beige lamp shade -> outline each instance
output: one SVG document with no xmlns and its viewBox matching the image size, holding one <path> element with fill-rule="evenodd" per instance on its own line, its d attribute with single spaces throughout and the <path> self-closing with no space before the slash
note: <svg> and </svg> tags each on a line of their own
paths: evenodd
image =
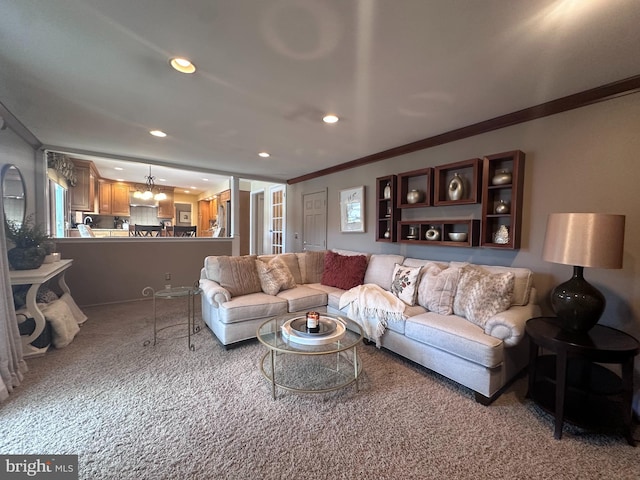
<svg viewBox="0 0 640 480">
<path fill-rule="evenodd" d="M 543 250 L 543 257 L 545 261 L 576 266 L 612 269 L 622 268 L 624 244 L 625 216 L 614 214 L 590 213 L 555 213 L 549 214 Z"/>
</svg>

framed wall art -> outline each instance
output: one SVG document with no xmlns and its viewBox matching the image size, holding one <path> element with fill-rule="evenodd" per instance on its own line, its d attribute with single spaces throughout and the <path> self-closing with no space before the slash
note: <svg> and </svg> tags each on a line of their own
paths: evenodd
<svg viewBox="0 0 640 480">
<path fill-rule="evenodd" d="M 351 188 L 340 191 L 340 209 L 341 225 L 340 223 L 341 232 L 350 233 L 361 233 L 365 232 L 365 205 L 364 196 L 365 186 Z"/>
</svg>

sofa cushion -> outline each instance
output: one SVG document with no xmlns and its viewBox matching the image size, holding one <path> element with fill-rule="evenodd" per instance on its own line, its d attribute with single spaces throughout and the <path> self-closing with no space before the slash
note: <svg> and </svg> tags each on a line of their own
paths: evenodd
<svg viewBox="0 0 640 480">
<path fill-rule="evenodd" d="M 257 257 L 253 255 L 245 256 L 210 256 L 205 258 L 205 267 L 208 278 L 220 284 L 223 288 L 227 289 L 232 297 L 253 293 L 261 292 L 262 290 L 255 262 Z"/>
<path fill-rule="evenodd" d="M 325 251 L 306 251 L 304 252 L 300 252 L 295 254 L 297 258 L 301 275 L 301 283 L 306 284 L 317 283 L 321 282 L 322 275 L 324 268 L 324 261 Z"/>
<path fill-rule="evenodd" d="M 391 293 L 408 305 L 411 306 L 415 305 L 418 284 L 419 284 L 422 267 L 408 267 L 396 264 L 394 268 L 390 289 Z"/>
<path fill-rule="evenodd" d="M 287 300 L 289 312 L 296 312 L 309 310 L 319 307 L 323 307 L 327 305 L 327 293 L 321 291 L 305 285 L 299 285 L 294 288 L 280 292 L 277 297 Z"/>
<path fill-rule="evenodd" d="M 511 305 L 516 305 L 520 306 L 525 305 L 530 301 L 530 294 L 533 283 L 533 273 L 529 268 L 515 267 L 511 267 L 484 265 L 478 265 L 490 273 L 500 273 L 511 272 L 515 275 L 513 295 L 512 296 Z M 460 268 L 466 265 L 472 265 L 465 262 L 451 262 L 451 266 L 456 266 Z"/>
<path fill-rule="evenodd" d="M 483 329 L 459 316 L 451 315 L 441 315 L 431 312 L 407 318 L 405 322 L 405 336 L 417 341 L 437 348 L 489 368 L 497 367 L 502 363 L 504 356 L 504 345 L 502 340 L 485 334 Z"/>
<path fill-rule="evenodd" d="M 364 283 L 371 283 L 376 284 L 382 288 L 389 291 L 391 286 L 394 270 L 396 264 L 402 264 L 404 257 L 400 255 L 372 254 L 369 259 L 367 269 L 364 278 Z"/>
<path fill-rule="evenodd" d="M 287 266 L 280 257 L 275 257 L 267 263 L 261 260 L 256 260 L 256 266 L 261 285 L 262 291 L 270 295 L 276 295 L 280 290 L 284 290 L 292 288 L 296 285 L 294 278 Z"/>
<path fill-rule="evenodd" d="M 324 268 L 321 283 L 325 285 L 337 287 L 346 290 L 363 283 L 365 273 L 367 266 L 367 256 L 363 255 L 346 256 L 331 251 L 327 251 L 324 260 Z"/>
<path fill-rule="evenodd" d="M 443 315 L 449 315 L 453 313 L 453 304 L 460 276 L 460 269 L 453 267 L 443 269 L 435 263 L 431 263 L 424 267 L 424 272 L 418 288 L 418 303 L 428 310 Z"/>
<path fill-rule="evenodd" d="M 480 267 L 468 265 L 462 268 L 457 290 L 454 300 L 453 309 L 454 313 L 483 328 L 489 318 L 498 313 L 507 310 L 511 304 L 514 284 L 514 274 L 510 272 L 492 274 Z"/>
<path fill-rule="evenodd" d="M 242 322 L 250 320 L 286 314 L 287 312 L 287 300 L 276 296 L 272 296 L 260 292 L 234 297 L 230 301 L 220 304 L 218 311 L 218 317 L 221 322 L 226 324 Z"/>
<path fill-rule="evenodd" d="M 335 287 L 324 285 L 320 283 L 306 285 L 312 288 L 326 293 L 328 298 L 327 301 L 327 305 L 338 310 L 339 308 L 339 300 L 342 295 L 346 290 Z"/>
</svg>

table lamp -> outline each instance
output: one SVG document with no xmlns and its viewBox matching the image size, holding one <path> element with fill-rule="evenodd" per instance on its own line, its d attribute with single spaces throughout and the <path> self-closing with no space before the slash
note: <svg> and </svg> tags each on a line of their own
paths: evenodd
<svg viewBox="0 0 640 480">
<path fill-rule="evenodd" d="M 574 269 L 572 278 L 556 287 L 551 293 L 551 304 L 562 329 L 570 332 L 585 333 L 597 323 L 604 310 L 606 304 L 604 295 L 584 279 L 583 272 L 584 267 L 615 269 L 622 268 L 625 219 L 624 215 L 593 213 L 554 213 L 549 214 L 543 250 L 543 260 L 551 262 L 572 265 Z"/>
</svg>

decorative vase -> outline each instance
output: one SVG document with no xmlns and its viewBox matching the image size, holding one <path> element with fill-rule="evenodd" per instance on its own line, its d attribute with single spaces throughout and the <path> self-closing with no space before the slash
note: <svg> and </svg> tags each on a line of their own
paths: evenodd
<svg viewBox="0 0 640 480">
<path fill-rule="evenodd" d="M 27 270 L 39 268 L 43 263 L 46 256 L 46 251 L 40 247 L 27 247 L 29 248 L 14 247 L 7 252 L 9 262 L 15 270 Z"/>
<path fill-rule="evenodd" d="M 494 243 L 499 244 L 508 244 L 509 242 L 509 233 L 508 229 L 505 225 L 501 225 L 497 231 L 494 235 Z"/>
<path fill-rule="evenodd" d="M 387 229 L 384 234 L 384 238 L 388 238 L 386 239 L 390 238 L 390 231 L 391 230 Z"/>
<path fill-rule="evenodd" d="M 387 183 L 385 187 L 384 186 L 383 197 L 385 199 L 390 199 L 391 197 L 391 188 L 390 183 Z"/>
<path fill-rule="evenodd" d="M 410 226 L 409 228 L 409 232 L 407 236 L 408 239 L 415 239 L 417 238 L 418 230 L 416 226 Z"/>
<path fill-rule="evenodd" d="M 426 240 L 432 241 L 436 241 L 440 239 L 440 231 L 437 227 L 433 226 L 429 226 L 431 227 L 426 231 L 425 236 Z"/>
<path fill-rule="evenodd" d="M 500 202 L 496 205 L 495 209 L 495 213 L 498 214 L 505 214 L 509 213 L 510 209 L 509 204 L 504 201 L 505 200 L 500 200 Z"/>
<path fill-rule="evenodd" d="M 464 182 L 463 178 L 458 175 L 458 173 L 454 173 L 453 177 L 449 183 L 447 193 L 449 200 L 454 201 L 461 200 L 464 195 Z"/>
<path fill-rule="evenodd" d="M 419 191 L 415 189 L 413 189 L 407 193 L 407 203 L 412 204 L 414 204 L 420 202 L 422 197 L 422 192 Z"/>
<path fill-rule="evenodd" d="M 512 173 L 506 170 L 499 170 L 492 178 L 492 184 L 495 185 L 501 185 L 510 184 L 512 181 Z"/>
</svg>

